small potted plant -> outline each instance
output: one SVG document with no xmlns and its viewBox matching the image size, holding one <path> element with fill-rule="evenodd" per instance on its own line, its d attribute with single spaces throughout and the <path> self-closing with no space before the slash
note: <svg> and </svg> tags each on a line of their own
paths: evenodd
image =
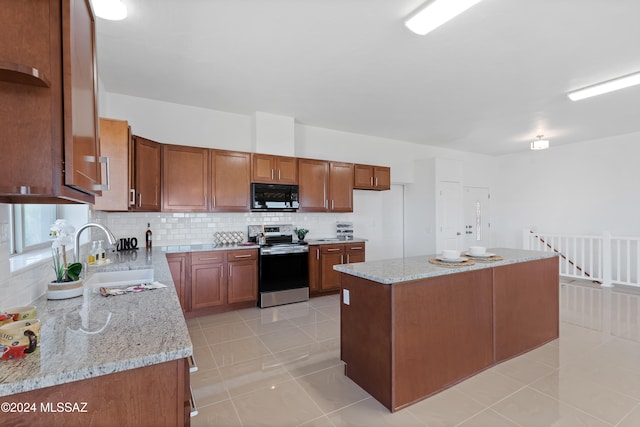
<svg viewBox="0 0 640 427">
<path fill-rule="evenodd" d="M 82 295 L 83 291 L 82 281 L 79 276 L 82 270 L 82 264 L 78 262 L 67 263 L 66 246 L 72 244 L 75 228 L 63 219 L 58 219 L 50 228 L 50 235 L 53 239 L 52 248 L 52 253 L 53 267 L 56 276 L 55 280 L 48 284 L 47 299 L 63 299 L 70 298 Z"/>
<path fill-rule="evenodd" d="M 295 228 L 294 231 L 296 234 L 299 240 L 299 241 L 303 241 L 306 235 L 309 231 L 308 229 L 302 228 Z"/>
</svg>

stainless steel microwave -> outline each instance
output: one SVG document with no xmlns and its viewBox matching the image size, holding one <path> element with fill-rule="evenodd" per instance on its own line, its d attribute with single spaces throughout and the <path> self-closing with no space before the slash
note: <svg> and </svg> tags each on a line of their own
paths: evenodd
<svg viewBox="0 0 640 427">
<path fill-rule="evenodd" d="M 251 211 L 296 211 L 299 207 L 299 194 L 298 185 L 269 184 L 257 183 L 251 183 L 251 190 L 252 202 Z"/>
</svg>

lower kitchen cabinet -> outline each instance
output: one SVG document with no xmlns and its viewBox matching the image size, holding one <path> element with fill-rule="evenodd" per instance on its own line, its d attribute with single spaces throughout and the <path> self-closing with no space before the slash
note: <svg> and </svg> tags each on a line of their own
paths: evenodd
<svg viewBox="0 0 640 427">
<path fill-rule="evenodd" d="M 229 251 L 227 255 L 228 289 L 228 303 L 231 304 L 243 302 L 256 302 L 258 293 L 258 275 L 257 250 L 238 250 L 236 251 Z"/>
<path fill-rule="evenodd" d="M 258 249 L 238 249 L 236 250 L 220 250 L 185 253 L 173 253 L 167 254 L 167 259 L 174 283 L 184 312 L 186 317 L 192 317 L 254 306 L 257 302 L 258 292 Z"/>
<path fill-rule="evenodd" d="M 27 402 L 37 405 L 37 410 L 29 414 L 22 412 L 7 412 L 2 414 L 2 425 L 23 425 L 48 427 L 87 426 L 165 426 L 170 427 L 190 425 L 190 403 L 188 362 L 185 358 L 148 366 L 114 373 L 2 397 L 2 402 L 23 404 Z M 59 402 L 79 405 L 73 410 L 58 407 Z M 50 407 L 50 411 L 44 411 L 42 407 Z"/>
<path fill-rule="evenodd" d="M 309 282 L 311 294 L 335 291 L 340 289 L 340 273 L 332 269 L 334 265 L 361 262 L 365 262 L 366 247 L 364 242 L 353 242 L 349 243 L 343 243 L 319 245 L 310 245 L 309 250 Z"/>
<path fill-rule="evenodd" d="M 187 253 L 170 253 L 166 255 L 168 264 L 180 303 L 183 311 L 186 311 L 187 307 L 186 291 L 185 287 L 187 274 L 186 270 L 187 266 Z"/>
<path fill-rule="evenodd" d="M 197 252 L 191 253 L 191 271 L 189 287 L 190 289 L 190 310 L 194 310 L 218 306 L 226 304 L 227 300 L 227 289 L 225 269 L 226 255 L 225 251 L 207 251 L 205 252 Z"/>
</svg>

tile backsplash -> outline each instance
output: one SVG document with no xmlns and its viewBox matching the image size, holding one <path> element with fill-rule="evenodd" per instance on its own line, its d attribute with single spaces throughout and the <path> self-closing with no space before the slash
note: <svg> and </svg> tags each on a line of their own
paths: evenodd
<svg viewBox="0 0 640 427">
<path fill-rule="evenodd" d="M 91 220 L 99 223 L 109 228 L 118 239 L 134 237 L 139 241 L 138 246 L 144 246 L 147 223 L 151 225 L 154 246 L 167 246 L 214 243 L 214 233 L 225 231 L 242 231 L 246 242 L 248 225 L 259 224 L 292 224 L 296 227 L 301 227 L 309 229 L 308 238 L 331 237 L 336 236 L 336 221 L 351 221 L 353 214 L 271 212 L 231 213 L 115 213 L 97 211 L 91 213 Z"/>
</svg>

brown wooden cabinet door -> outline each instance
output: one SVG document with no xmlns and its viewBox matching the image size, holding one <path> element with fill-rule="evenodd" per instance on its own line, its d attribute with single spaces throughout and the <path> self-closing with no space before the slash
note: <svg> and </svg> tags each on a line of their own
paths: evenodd
<svg viewBox="0 0 640 427">
<path fill-rule="evenodd" d="M 252 161 L 252 174 L 251 178 L 252 182 L 265 183 L 298 184 L 298 170 L 297 159 L 293 157 L 278 156 L 254 153 L 251 155 Z"/>
<path fill-rule="evenodd" d="M 356 164 L 354 167 L 354 189 L 370 189 L 374 186 L 373 166 Z"/>
<path fill-rule="evenodd" d="M 309 245 L 309 284 L 310 292 L 316 292 L 321 290 L 321 254 L 320 245 Z"/>
<path fill-rule="evenodd" d="M 186 284 L 186 261 L 187 255 L 184 253 L 168 253 L 166 256 L 171 274 L 180 302 L 183 311 L 188 311 Z"/>
<path fill-rule="evenodd" d="M 211 209 L 213 211 L 231 211 L 238 212 L 250 210 L 250 192 L 251 160 L 250 153 L 218 150 L 211 150 Z"/>
<path fill-rule="evenodd" d="M 334 270 L 332 266 L 342 264 L 345 262 L 344 244 L 336 244 L 334 245 L 321 245 L 321 287 L 322 291 L 340 289 L 340 273 Z"/>
<path fill-rule="evenodd" d="M 273 183 L 275 178 L 275 160 L 274 156 L 254 153 L 251 156 L 251 182 L 268 183 Z"/>
<path fill-rule="evenodd" d="M 344 243 L 346 255 L 346 263 L 350 263 L 365 262 L 365 243 Z"/>
<path fill-rule="evenodd" d="M 102 156 L 109 157 L 110 177 L 110 189 L 104 189 L 101 196 L 96 197 L 94 205 L 92 206 L 92 210 L 115 211 L 128 211 L 130 199 L 130 165 L 129 160 L 131 145 L 130 127 L 127 121 L 102 118 L 100 118 L 100 143 Z M 106 176 L 106 169 L 103 169 L 102 181 L 106 186 L 107 181 Z"/>
<path fill-rule="evenodd" d="M 299 200 L 300 206 L 299 210 L 305 212 L 327 212 L 329 166 L 328 162 L 320 160 L 304 159 L 298 159 L 299 181 Z"/>
<path fill-rule="evenodd" d="M 276 171 L 275 175 L 277 183 L 284 184 L 298 184 L 298 165 L 297 158 L 291 157 L 276 157 Z"/>
<path fill-rule="evenodd" d="M 258 287 L 257 288 L 258 276 L 258 272 L 257 259 L 248 260 L 228 262 L 228 304 L 242 302 L 253 301 L 257 301 Z"/>
<path fill-rule="evenodd" d="M 390 167 L 381 167 L 377 166 L 373 168 L 374 188 L 378 190 L 390 190 Z"/>
<path fill-rule="evenodd" d="M 353 212 L 353 181 L 354 171 L 353 164 L 347 163 L 343 163 L 331 162 L 329 166 L 329 210 L 333 212 Z"/>
<path fill-rule="evenodd" d="M 100 194 L 101 186 L 101 166 L 99 162 L 100 152 L 98 133 L 97 96 L 97 71 L 95 49 L 95 24 L 91 6 L 89 0 L 71 0 L 62 2 L 62 47 L 63 69 L 63 101 L 65 184 L 66 185 L 91 194 Z"/>
<path fill-rule="evenodd" d="M 134 194 L 134 202 L 133 209 L 137 211 L 159 211 L 161 207 L 161 144 L 138 136 L 133 136 L 134 156 L 134 179 L 135 183 Z"/>
<path fill-rule="evenodd" d="M 192 262 L 191 271 L 191 310 L 195 310 L 203 308 L 219 306 L 227 303 L 227 290 L 225 268 L 225 263 L 212 263 L 193 265 Z"/>
<path fill-rule="evenodd" d="M 162 144 L 162 171 L 163 211 L 192 212 L 207 212 L 209 205 L 209 149 L 203 148 Z"/>
</svg>

